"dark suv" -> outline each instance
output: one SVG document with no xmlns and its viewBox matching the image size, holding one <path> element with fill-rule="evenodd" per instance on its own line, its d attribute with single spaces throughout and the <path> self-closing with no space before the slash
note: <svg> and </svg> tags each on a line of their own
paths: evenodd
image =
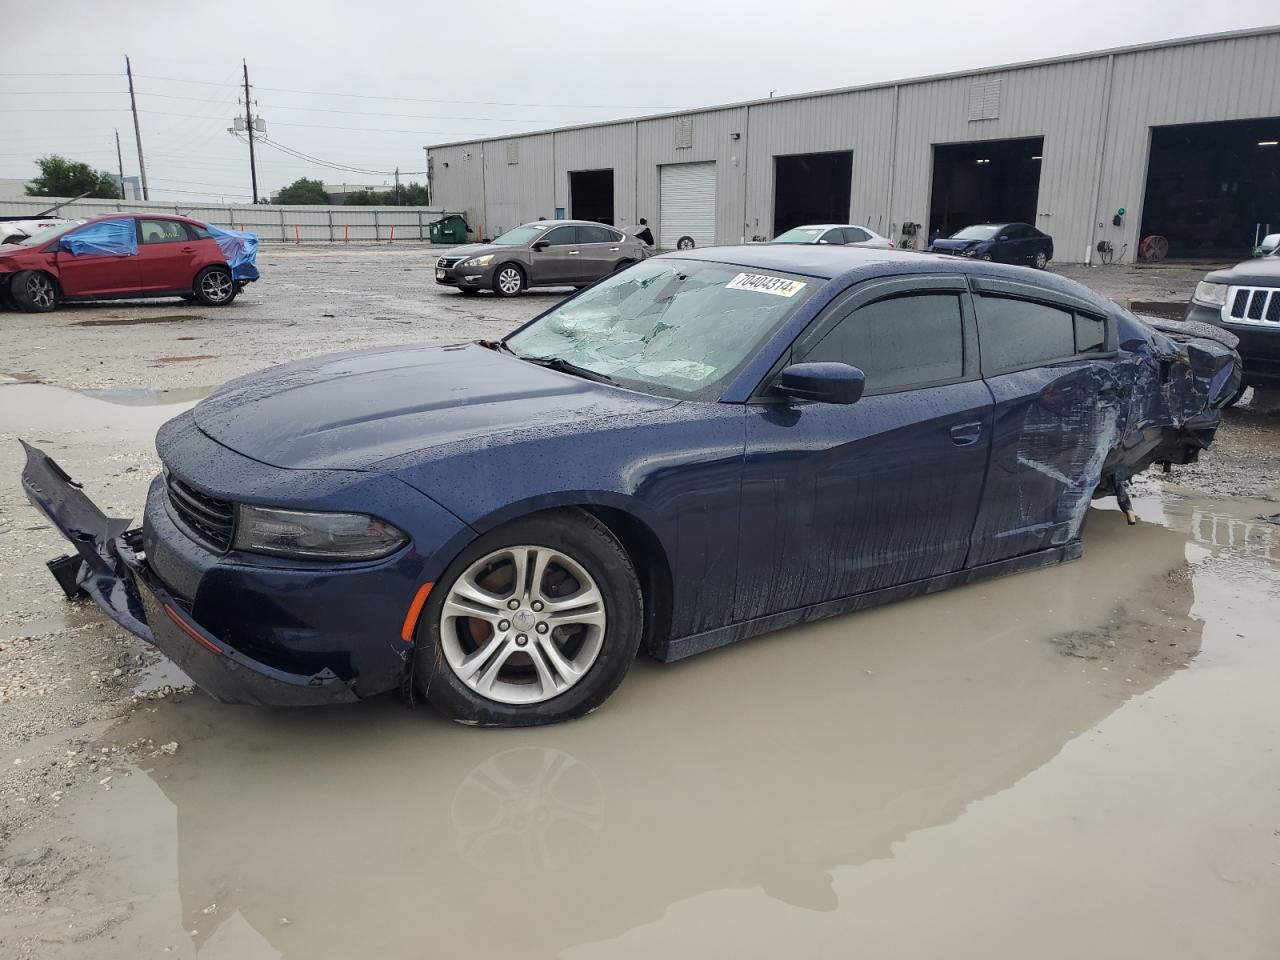
<svg viewBox="0 0 1280 960">
<path fill-rule="evenodd" d="M 514 296 L 531 286 L 584 286 L 624 266 L 647 257 L 650 249 L 643 242 L 612 227 L 585 221 L 555 220 L 534 222 L 517 227 L 488 242 L 457 247 L 442 254 L 436 262 L 435 278 L 437 283 L 457 287 L 463 294 L 472 294 L 488 288 L 501 296 Z"/>
<path fill-rule="evenodd" d="M 1232 401 L 1238 400 L 1247 386 L 1280 388 L 1280 250 L 1266 256 L 1246 261 L 1227 269 L 1210 272 L 1197 286 L 1185 310 L 1184 319 L 1206 322 L 1227 329 L 1239 338 L 1238 352 L 1243 360 L 1244 379 L 1240 390 Z"/>
</svg>

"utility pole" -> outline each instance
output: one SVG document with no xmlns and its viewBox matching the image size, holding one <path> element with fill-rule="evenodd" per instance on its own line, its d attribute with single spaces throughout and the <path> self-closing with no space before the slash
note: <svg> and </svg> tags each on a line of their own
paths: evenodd
<svg viewBox="0 0 1280 960">
<path fill-rule="evenodd" d="M 130 59 L 126 55 L 126 68 L 136 142 L 142 190 L 144 200 L 149 200 L 149 191 L 143 153 L 143 149 L 131 69 Z"/>
<path fill-rule="evenodd" d="M 397 166 L 395 169 L 395 205 L 400 206 L 400 187 L 399 170 Z"/>
<path fill-rule="evenodd" d="M 251 171 L 253 204 L 258 204 L 258 190 L 257 186 L 253 120 L 251 108 L 249 79 L 247 68 L 247 59 L 244 63 L 244 84 L 245 118 L 248 140 Z"/>
<path fill-rule="evenodd" d="M 122 200 L 128 199 L 125 195 L 125 185 L 122 155 L 119 136 L 117 127 L 115 130 L 115 140 L 117 151 L 118 165 L 120 180 L 120 191 Z"/>
</svg>

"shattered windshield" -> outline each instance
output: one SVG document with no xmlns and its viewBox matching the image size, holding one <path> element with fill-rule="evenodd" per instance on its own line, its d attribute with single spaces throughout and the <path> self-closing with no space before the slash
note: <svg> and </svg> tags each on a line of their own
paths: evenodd
<svg viewBox="0 0 1280 960">
<path fill-rule="evenodd" d="M 684 398 L 712 399 L 762 342 L 821 285 L 819 281 L 776 272 L 708 262 L 652 259 L 611 276 L 507 338 L 506 344 L 520 357 L 542 360 L 556 358 L 642 391 Z"/>
<path fill-rule="evenodd" d="M 953 234 L 949 239 L 968 240 L 986 240 L 995 237 L 1001 225 L 974 225 L 963 229 Z"/>
</svg>

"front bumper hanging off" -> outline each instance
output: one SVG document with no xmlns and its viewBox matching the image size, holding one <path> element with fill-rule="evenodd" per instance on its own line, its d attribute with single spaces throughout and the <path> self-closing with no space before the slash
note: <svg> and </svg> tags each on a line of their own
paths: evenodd
<svg viewBox="0 0 1280 960">
<path fill-rule="evenodd" d="M 107 517 L 54 460 L 23 441 L 27 459 L 21 482 L 28 498 L 74 546 L 77 553 L 50 561 L 49 568 L 69 598 L 85 593 L 122 627 L 160 649 L 202 689 L 223 702 L 259 705 L 310 705 L 349 702 L 359 699 L 352 686 L 328 669 L 314 675 L 286 673 L 242 654 L 201 627 L 151 571 L 141 551 L 141 530 L 131 528 L 131 520 Z"/>
</svg>

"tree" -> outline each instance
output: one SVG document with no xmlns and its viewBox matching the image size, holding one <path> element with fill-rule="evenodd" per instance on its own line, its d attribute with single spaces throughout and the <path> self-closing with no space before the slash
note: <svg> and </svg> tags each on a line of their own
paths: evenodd
<svg viewBox="0 0 1280 960">
<path fill-rule="evenodd" d="M 42 172 L 26 188 L 27 196 L 58 197 L 76 197 L 86 194 L 91 198 L 120 199 L 122 195 L 108 174 L 94 170 L 87 164 L 51 154 L 36 161 Z"/>
<path fill-rule="evenodd" d="M 290 185 L 281 189 L 275 199 L 276 203 L 286 205 L 315 204 L 322 205 L 330 203 L 329 197 L 324 191 L 322 181 L 300 178 Z"/>
<path fill-rule="evenodd" d="M 415 183 L 400 186 L 398 205 L 395 188 L 384 191 L 365 190 L 348 195 L 344 205 L 355 206 L 424 206 L 428 204 L 428 191 L 426 187 Z"/>
</svg>

